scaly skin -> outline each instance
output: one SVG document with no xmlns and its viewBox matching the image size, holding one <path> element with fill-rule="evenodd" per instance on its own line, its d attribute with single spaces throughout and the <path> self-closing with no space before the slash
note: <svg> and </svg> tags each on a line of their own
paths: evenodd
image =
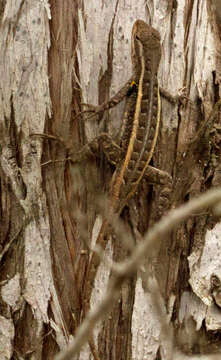
<svg viewBox="0 0 221 360">
<path fill-rule="evenodd" d="M 153 154 L 159 130 L 160 114 L 160 100 L 157 75 L 161 54 L 160 36 L 158 32 L 141 20 L 137 20 L 133 26 L 132 35 L 132 58 L 134 78 L 139 81 L 138 92 L 134 104 L 129 104 L 126 123 L 125 130 L 122 136 L 122 146 L 125 152 L 122 162 L 117 165 L 115 177 L 112 184 L 110 198 L 112 198 L 114 203 L 112 206 L 116 212 L 120 212 L 135 192 L 146 171 Z"/>
</svg>

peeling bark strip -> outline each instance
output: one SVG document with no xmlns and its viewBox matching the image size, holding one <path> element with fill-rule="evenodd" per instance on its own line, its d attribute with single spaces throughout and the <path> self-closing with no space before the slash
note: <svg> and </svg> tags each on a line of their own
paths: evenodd
<svg viewBox="0 0 221 360">
<path fill-rule="evenodd" d="M 48 65 L 47 60 L 47 53 L 50 42 L 48 23 L 48 19 L 46 15 L 50 16 L 49 6 L 47 2 L 31 1 L 24 1 L 17 1 L 15 5 L 7 1 L 4 11 L 1 28 L 0 50 L 2 55 L 0 61 L 0 76 L 1 80 L 0 89 L 0 99 L 1 137 L 2 149 L 1 164 L 6 176 L 10 178 L 14 192 L 22 207 L 28 211 L 30 201 L 32 196 L 38 196 L 38 190 L 41 180 L 40 168 L 41 148 L 40 142 L 29 139 L 30 132 L 43 131 L 45 122 L 45 118 L 47 114 L 50 116 L 50 109 L 49 88 L 47 70 Z M 39 179 L 35 185 L 29 176 L 30 171 L 33 171 Z M 22 141 L 18 144 L 20 134 L 22 134 Z M 27 195 L 26 202 L 23 201 Z"/>
<path fill-rule="evenodd" d="M 45 196 L 42 189 L 41 161 L 42 151 L 42 140 L 29 138 L 29 134 L 33 132 L 40 132 L 44 130 L 46 118 L 51 116 L 51 104 L 49 94 L 48 67 L 48 50 L 50 46 L 49 21 L 51 17 L 49 3 L 45 0 L 6 1 L 1 19 L 0 30 L 0 139 L 1 151 L 0 155 L 1 173 L 4 195 L 2 195 L 0 208 L 4 210 L 3 216 L 0 220 L 1 235 L 0 254 L 1 278 L 0 283 L 4 285 L 1 294 L 1 327 L 5 324 L 5 330 L 0 332 L 0 355 L 5 359 L 10 359 L 13 353 L 22 358 L 31 353 L 36 358 L 41 359 L 44 339 L 44 326 L 52 320 L 48 310 L 50 303 L 52 310 L 53 318 L 56 322 L 55 333 L 59 334 L 57 341 L 61 347 L 66 343 L 64 326 L 62 322 L 61 312 L 54 285 L 50 248 L 50 228 Z M 9 292 L 17 296 L 16 305 L 10 299 Z M 14 319 L 14 310 L 20 315 Z M 11 281 L 15 277 L 19 278 L 18 282 Z"/>
</svg>

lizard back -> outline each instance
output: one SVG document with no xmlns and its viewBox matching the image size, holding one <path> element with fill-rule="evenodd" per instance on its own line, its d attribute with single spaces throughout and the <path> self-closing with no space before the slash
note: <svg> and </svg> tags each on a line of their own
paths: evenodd
<svg viewBox="0 0 221 360">
<path fill-rule="evenodd" d="M 138 90 L 130 95 L 126 101 L 123 119 L 123 131 L 120 144 L 123 151 L 122 159 L 117 165 L 111 186 L 110 194 L 113 201 L 112 207 L 118 212 L 123 208 L 136 191 L 137 188 L 152 157 L 156 142 L 159 129 L 160 113 L 160 100 L 157 75 L 161 54 L 160 36 L 157 30 L 154 29 L 141 20 L 137 20 L 133 26 L 132 35 L 132 60 L 134 79 L 138 86 Z"/>
</svg>

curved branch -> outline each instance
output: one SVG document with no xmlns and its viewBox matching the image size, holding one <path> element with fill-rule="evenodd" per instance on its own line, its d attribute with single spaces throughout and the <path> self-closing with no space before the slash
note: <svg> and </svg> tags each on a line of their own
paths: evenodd
<svg viewBox="0 0 221 360">
<path fill-rule="evenodd" d="M 79 328 L 73 342 L 63 351 L 56 356 L 56 360 L 72 360 L 74 356 L 78 353 L 83 345 L 87 342 L 90 337 L 91 333 L 97 322 L 104 318 L 114 305 L 114 302 L 117 298 L 123 282 L 131 276 L 135 275 L 147 255 L 151 257 L 151 250 L 153 250 L 156 242 L 160 240 L 181 222 L 197 211 L 204 209 L 208 207 L 213 207 L 221 202 L 221 188 L 217 188 L 209 191 L 195 199 L 188 202 L 187 204 L 183 205 L 176 209 L 170 211 L 160 222 L 156 223 L 148 233 L 144 237 L 144 241 L 135 248 L 133 254 L 125 261 L 120 264 L 114 266 L 113 271 L 115 277 L 109 283 L 106 294 L 100 304 L 91 311 L 89 313 Z"/>
</svg>

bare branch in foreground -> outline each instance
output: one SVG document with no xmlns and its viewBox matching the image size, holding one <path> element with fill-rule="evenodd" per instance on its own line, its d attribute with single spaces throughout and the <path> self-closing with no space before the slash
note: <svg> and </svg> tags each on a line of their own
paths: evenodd
<svg viewBox="0 0 221 360">
<path fill-rule="evenodd" d="M 182 221 L 186 219 L 195 212 L 208 207 L 213 207 L 221 201 L 221 189 L 211 190 L 186 204 L 179 207 L 178 209 L 172 210 L 158 223 L 154 225 L 144 237 L 144 241 L 137 246 L 131 256 L 125 261 L 120 264 L 114 266 L 113 271 L 115 276 L 109 283 L 106 294 L 100 304 L 91 311 L 89 313 L 79 328 L 73 342 L 63 351 L 56 356 L 56 360 L 73 360 L 73 358 L 80 350 L 83 345 L 87 342 L 96 323 L 106 316 L 113 306 L 114 302 L 117 298 L 123 282 L 129 277 L 134 276 L 147 255 L 151 257 L 151 251 L 154 247 L 155 243 L 160 240 Z"/>
</svg>

